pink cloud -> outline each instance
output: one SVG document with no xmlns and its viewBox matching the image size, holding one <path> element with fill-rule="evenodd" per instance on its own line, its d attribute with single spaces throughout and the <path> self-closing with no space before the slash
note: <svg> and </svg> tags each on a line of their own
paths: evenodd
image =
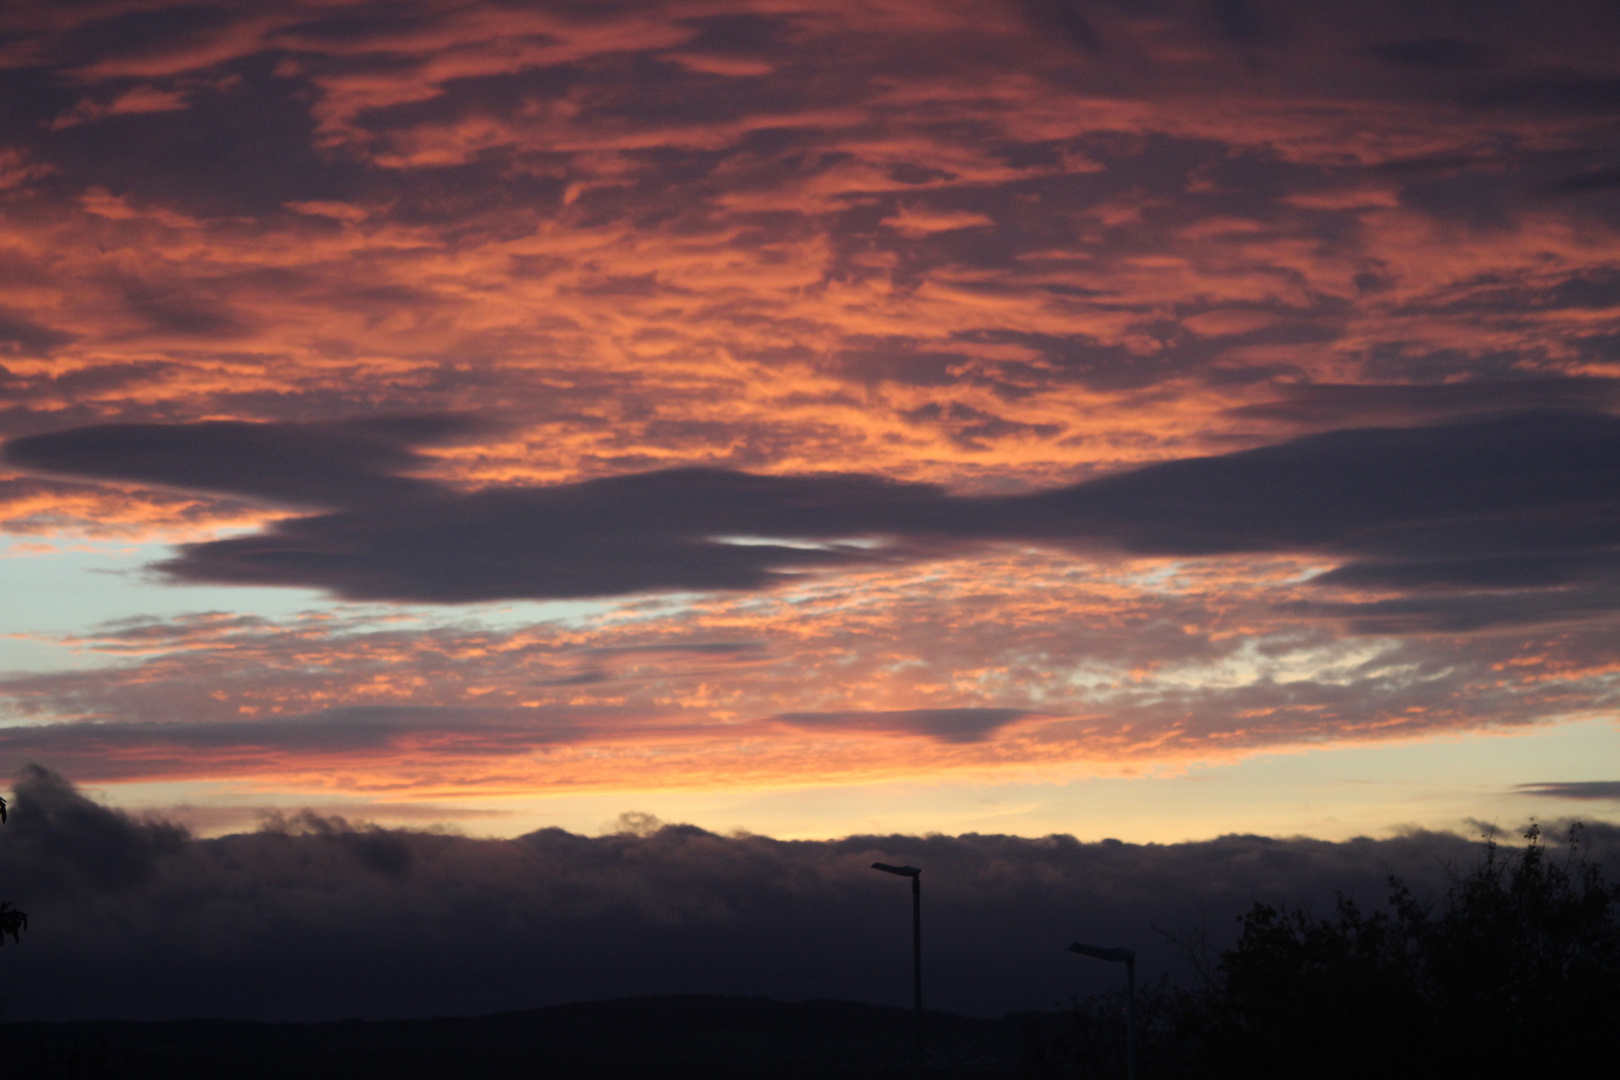
<svg viewBox="0 0 1620 1080">
<path fill-rule="evenodd" d="M 187 108 L 184 93 L 146 85 L 133 87 L 105 104 L 86 98 L 72 109 L 53 120 L 50 126 L 54 130 L 97 121 L 106 117 L 170 111 Z"/>
<path fill-rule="evenodd" d="M 1519 407 L 1614 412 L 1620 296 L 1612 130 L 1617 108 L 1614 6 L 1582 3 L 1529 19 L 1519 7 L 1187 3 L 1148 18 L 1119 7 L 1033 4 L 644 4 L 616 7 L 276 3 L 179 11 L 138 4 L 12 6 L 0 15 L 0 56 L 19 116 L 0 152 L 0 436 L 12 439 L 109 423 L 277 422 L 307 434 L 343 417 L 462 413 L 491 421 L 474 437 L 413 450 L 409 481 L 467 496 L 702 466 L 766 477 L 862 476 L 936 485 L 953 496 L 1027 494 L 1147 465 L 1276 444 L 1303 434 L 1376 424 L 1411 427 Z M 698 599 L 679 614 L 624 606 L 591 630 L 439 631 L 189 621 L 84 641 L 127 660 L 106 670 L 32 675 L 6 684 L 23 716 L 55 722 L 246 724 L 355 708 L 624 709 L 591 728 L 602 762 L 570 743 L 537 758 L 516 735 L 433 772 L 431 754 L 397 732 L 345 760 L 376 783 L 445 783 L 598 783 L 615 770 L 661 777 L 860 775 L 873 745 L 917 744 L 917 769 L 1032 768 L 1532 722 L 1607 700 L 1597 638 L 1609 610 L 1520 611 L 1515 626 L 1448 636 L 1432 597 L 1386 575 L 1311 594 L 1292 578 L 1338 565 L 1300 552 L 1181 563 L 1087 562 L 1006 542 L 978 560 L 856 566 L 838 581 L 796 580 L 769 597 Z M 10 468 L 0 478 L 0 524 L 45 543 L 91 534 L 190 543 L 285 516 L 257 502 L 133 479 L 46 476 Z M 918 719 L 967 708 L 1019 712 L 978 741 L 929 740 Z M 324 757 L 265 744 L 228 767 L 319 772 Z M 73 729 L 86 768 L 153 769 L 130 744 L 96 751 Z M 845 716 L 826 742 L 769 717 Z M 680 651 L 680 645 L 761 643 L 739 653 Z M 332 467 L 317 479 L 389 484 Z"/>
</svg>

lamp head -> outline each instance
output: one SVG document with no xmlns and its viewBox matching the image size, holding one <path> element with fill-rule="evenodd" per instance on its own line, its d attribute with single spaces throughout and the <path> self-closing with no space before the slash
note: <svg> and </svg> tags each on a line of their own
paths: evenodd
<svg viewBox="0 0 1620 1080">
<path fill-rule="evenodd" d="M 872 863 L 872 868 L 888 873 L 904 877 L 917 878 L 922 872 L 920 868 L 908 866 L 896 866 L 880 862 Z"/>
</svg>

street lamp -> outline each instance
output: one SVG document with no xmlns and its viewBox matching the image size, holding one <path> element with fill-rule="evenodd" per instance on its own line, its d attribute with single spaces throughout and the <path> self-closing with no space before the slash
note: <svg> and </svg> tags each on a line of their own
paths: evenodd
<svg viewBox="0 0 1620 1080">
<path fill-rule="evenodd" d="M 920 930 L 920 879 L 921 869 L 910 866 L 897 866 L 879 862 L 872 864 L 873 869 L 911 879 L 913 936 L 914 1048 L 915 1069 L 920 1074 L 922 1070 L 922 989 L 921 972 L 922 956 Z"/>
<path fill-rule="evenodd" d="M 1068 951 L 1111 962 L 1123 962 L 1125 966 L 1127 985 L 1126 1012 L 1127 1029 L 1126 1034 L 1127 1068 L 1127 1080 L 1136 1080 L 1137 1067 L 1136 1062 L 1134 1009 L 1134 972 L 1135 950 L 1116 947 L 1108 948 L 1078 943 L 1068 946 Z"/>
</svg>

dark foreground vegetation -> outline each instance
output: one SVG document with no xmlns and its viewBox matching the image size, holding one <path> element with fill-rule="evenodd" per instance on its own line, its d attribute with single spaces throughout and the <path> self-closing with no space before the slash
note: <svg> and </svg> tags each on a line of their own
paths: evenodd
<svg viewBox="0 0 1620 1080">
<path fill-rule="evenodd" d="M 801 1078 L 887 1079 L 912 1076 L 912 1031 L 910 1011 L 826 1000 L 791 1004 L 758 999 L 688 996 L 586 1003 L 482 1017 L 379 1022 L 273 1023 L 230 1021 L 15 1023 L 0 1026 L 0 1045 L 20 1068 L 2 1074 L 32 1080 L 219 1080 L 336 1080 L 513 1080 L 539 1077 L 590 1080 Z M 929 1012 L 925 1022 L 929 1076 L 966 1080 L 1016 1077 L 1034 1030 L 1046 1026 L 1039 1038 L 1050 1040 L 1064 1019 L 1056 1014 L 987 1020 Z"/>
<path fill-rule="evenodd" d="M 1236 944 L 1219 951 L 1194 938 L 1184 941 L 1199 977 L 1191 987 L 1160 981 L 1139 992 L 1137 1013 L 1141 1080 L 1434 1079 L 1620 1076 L 1620 887 L 1584 854 L 1577 829 L 1562 850 L 1550 850 L 1533 828 L 1520 849 L 1488 844 L 1474 867 L 1455 871 L 1444 895 L 1426 900 L 1392 878 L 1387 905 L 1367 911 L 1344 899 L 1327 914 L 1257 904 L 1242 919 Z M 829 1001 L 787 1004 L 765 1000 L 691 996 L 597 1002 L 475 1018 L 298 1024 L 233 1021 L 13 1023 L 0 1026 L 6 1077 L 87 1080 L 91 1078 L 370 1078 L 517 1077 L 640 1078 L 885 1078 L 911 1075 L 911 1017 L 903 1010 Z M 1123 998 L 1116 994 L 1082 1001 L 1070 1013 L 1014 1014 L 995 1021 L 930 1012 L 925 1025 L 927 1075 L 958 1080 L 1112 1080 L 1125 1076 Z"/>
<path fill-rule="evenodd" d="M 1238 943 L 1216 954 L 1196 939 L 1184 942 L 1198 964 L 1200 983 L 1188 989 L 1161 982 L 1139 997 L 1139 1048 L 1143 1080 L 1267 1080 L 1271 1078 L 1477 1080 L 1620 1075 L 1620 887 L 1583 853 L 1577 826 L 1562 851 L 1550 852 L 1533 826 L 1522 849 L 1510 850 L 1488 843 L 1477 866 L 1452 875 L 1450 888 L 1435 902 L 1426 902 L 1392 877 L 1387 908 L 1367 912 L 1343 898 L 1328 916 L 1256 904 L 1243 918 Z M 1042 1046 L 1034 1067 L 1039 1076 L 1091 1079 L 1123 1076 L 1123 1001 L 1105 996 L 1077 1004 L 1070 1027 Z"/>
</svg>

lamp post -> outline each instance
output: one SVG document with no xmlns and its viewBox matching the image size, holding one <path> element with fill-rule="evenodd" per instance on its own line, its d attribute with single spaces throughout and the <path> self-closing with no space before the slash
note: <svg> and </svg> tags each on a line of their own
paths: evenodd
<svg viewBox="0 0 1620 1080">
<path fill-rule="evenodd" d="M 913 927 L 914 1068 L 919 1075 L 922 1071 L 922 988 L 921 973 L 922 955 L 920 929 L 920 868 L 909 866 L 898 866 L 877 862 L 871 868 L 911 879 Z"/>
<path fill-rule="evenodd" d="M 1137 1071 L 1135 1039 L 1134 1004 L 1134 972 L 1135 950 L 1116 947 L 1106 948 L 1075 942 L 1068 947 L 1068 951 L 1111 962 L 1124 962 L 1127 982 L 1126 1013 L 1127 1030 L 1126 1034 L 1127 1080 L 1136 1080 Z"/>
</svg>

